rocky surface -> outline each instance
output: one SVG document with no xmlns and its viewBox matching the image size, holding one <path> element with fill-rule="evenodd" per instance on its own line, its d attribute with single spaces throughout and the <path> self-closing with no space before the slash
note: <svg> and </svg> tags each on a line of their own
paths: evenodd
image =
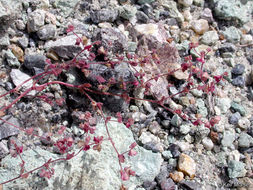
<svg viewBox="0 0 253 190">
<path fill-rule="evenodd" d="M 253 149 L 253 20 L 253 1 L 249 0 L 162 0 L 158 1 L 150 0 L 94 0 L 90 1 L 72 0 L 0 0 L 0 49 L 0 95 L 12 89 L 36 74 L 44 72 L 50 65 L 47 59 L 60 64 L 73 58 L 82 50 L 83 46 L 78 44 L 81 40 L 85 45 L 98 40 L 102 43 L 89 50 L 100 55 L 93 61 L 102 61 L 127 51 L 148 59 L 148 55 L 153 55 L 152 59 L 159 58 L 159 64 L 154 63 L 138 65 L 135 69 L 146 73 L 142 80 L 146 82 L 149 78 L 180 68 L 184 61 L 183 56 L 192 55 L 194 64 L 201 57 L 199 52 L 209 50 L 203 68 L 209 78 L 227 72 L 227 76 L 216 85 L 214 94 L 210 96 L 198 89 L 193 89 L 188 93 L 176 94 L 184 89 L 190 73 L 179 70 L 168 76 L 150 81 L 150 92 L 144 94 L 145 88 L 141 87 L 135 88 L 133 84 L 136 78 L 131 66 L 124 62 L 114 67 L 106 65 L 93 64 L 87 74 L 76 67 L 63 72 L 58 76 L 54 73 L 50 76 L 45 77 L 41 83 L 57 80 L 77 85 L 89 82 L 93 85 L 92 89 L 98 90 L 97 85 L 102 89 L 103 80 L 117 79 L 106 91 L 115 94 L 128 93 L 136 98 L 160 99 L 164 97 L 173 96 L 164 102 L 168 107 L 175 110 L 181 110 L 194 118 L 209 119 L 213 117 L 219 118 L 219 122 L 208 128 L 203 125 L 196 126 L 191 122 L 153 103 L 139 100 L 127 102 L 117 96 L 104 96 L 92 94 L 91 97 L 104 103 L 105 113 L 112 116 L 119 111 L 125 118 L 130 117 L 135 122 L 129 130 L 122 124 L 110 123 L 109 129 L 120 152 L 124 152 L 132 142 L 136 141 L 139 145 L 134 149 L 139 153 L 134 157 L 127 157 L 124 165 L 130 166 L 137 174 L 124 183 L 130 190 L 221 189 L 253 189 L 252 169 Z M 50 158 L 56 159 L 62 156 L 53 148 L 55 140 L 64 136 L 73 138 L 76 142 L 81 142 L 85 137 L 79 125 L 80 121 L 78 114 L 92 109 L 89 100 L 77 90 L 55 84 L 46 88 L 40 93 L 29 93 L 5 113 L 0 112 L 0 118 L 10 123 L 0 122 L 0 183 L 19 175 L 20 157 L 14 157 L 13 140 L 23 147 L 22 157 L 26 162 L 25 167 L 26 171 L 42 164 Z M 49 179 L 40 178 L 37 171 L 25 178 L 3 185 L 4 189 L 119 189 L 121 184 L 118 159 L 109 141 L 103 141 L 101 151 L 89 150 L 67 161 L 54 164 L 55 174 Z M 34 78 L 13 93 L 0 99 L 0 109 L 17 98 L 20 94 L 31 87 L 38 78 Z M 95 135 L 105 135 L 105 127 L 102 122 L 98 122 Z M 32 127 L 39 136 L 46 137 L 41 139 L 25 134 L 24 130 L 29 131 Z M 75 34 L 67 32 L 69 23 L 75 27 Z M 56 131 L 61 127 L 67 127 L 63 136 Z M 199 43 L 195 50 L 189 48 L 190 43 Z M 201 83 L 199 76 L 194 76 L 193 83 Z M 80 60 L 90 58 L 84 51 Z M 77 143 L 72 150 L 77 150 Z M 103 78 L 98 80 L 100 74 Z M 16 128 L 9 123 L 15 124 Z"/>
</svg>

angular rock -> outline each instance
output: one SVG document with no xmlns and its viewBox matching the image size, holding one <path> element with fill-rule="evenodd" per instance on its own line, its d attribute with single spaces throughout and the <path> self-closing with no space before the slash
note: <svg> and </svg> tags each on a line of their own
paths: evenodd
<svg viewBox="0 0 253 190">
<path fill-rule="evenodd" d="M 234 86 L 243 87 L 245 86 L 245 80 L 243 76 L 238 76 L 232 80 L 232 83 Z"/>
<path fill-rule="evenodd" d="M 241 133 L 238 140 L 238 146 L 242 148 L 248 148 L 253 145 L 253 138 L 249 135 L 246 133 Z"/>
<path fill-rule="evenodd" d="M 4 158 L 9 152 L 9 150 L 7 146 L 7 140 L 4 140 L 0 141 L 0 159 Z"/>
<path fill-rule="evenodd" d="M 124 19 L 129 20 L 133 18 L 136 14 L 137 12 L 137 8 L 135 6 L 127 5 L 123 5 L 125 6 L 121 6 L 119 9 L 119 16 Z"/>
<path fill-rule="evenodd" d="M 5 185 L 5 188 L 13 188 L 22 186 L 24 189 L 45 188 L 49 190 L 58 189 L 63 189 L 67 187 L 69 189 L 84 189 L 95 190 L 99 189 L 108 190 L 118 190 L 122 183 L 119 172 L 120 168 L 118 162 L 117 154 L 113 151 L 113 147 L 109 141 L 104 141 L 102 144 L 102 148 L 100 152 L 92 150 L 85 152 L 82 151 L 79 155 L 66 162 L 60 162 L 52 166 L 55 170 L 55 174 L 49 179 L 45 179 L 38 176 L 37 172 L 32 173 L 25 179 L 19 179 L 14 183 L 9 183 Z M 136 177 L 131 177 L 129 181 L 123 182 L 125 186 L 130 189 L 134 189 L 145 181 L 153 181 L 160 171 L 160 167 L 163 161 L 160 154 L 145 150 L 137 145 L 135 149 L 138 153 L 135 157 L 127 157 L 123 167 L 130 166 L 136 173 Z M 129 145 L 134 142 L 132 132 L 123 125 L 115 122 L 109 122 L 108 124 L 109 130 L 116 147 L 118 148 L 119 152 L 123 152 L 128 149 Z M 43 164 L 50 158 L 55 159 L 59 158 L 59 156 L 37 147 L 35 151 L 31 149 L 22 153 L 22 157 L 26 162 L 26 169 L 30 170 Z M 3 181 L 19 175 L 19 169 L 17 169 L 18 161 L 19 158 L 15 158 L 8 156 L 0 162 L 5 165 L 5 169 L 0 168 L 0 177 Z M 107 136 L 104 124 L 97 124 L 97 128 L 95 132 L 95 136 Z"/>
<path fill-rule="evenodd" d="M 229 160 L 228 167 L 228 176 L 231 178 L 244 177 L 246 174 L 245 164 L 241 162 L 233 160 L 231 160 L 230 162 Z"/>
<path fill-rule="evenodd" d="M 192 28 L 195 32 L 196 33 L 201 35 L 208 31 L 209 30 L 209 26 L 208 21 L 203 19 L 198 19 L 200 20 L 194 20 L 191 22 L 191 26 Z"/>
<path fill-rule="evenodd" d="M 20 127 L 20 124 L 19 121 L 16 118 L 12 117 L 12 116 L 6 115 L 6 116 L 2 117 L 3 120 L 6 120 L 8 123 L 5 123 L 4 121 L 0 121 L 0 140 L 12 136 L 19 134 L 19 129 L 17 128 L 16 127 Z M 11 125 L 12 124 L 15 125 L 16 127 L 15 127 Z M 10 123 L 10 124 L 7 124 Z"/>
<path fill-rule="evenodd" d="M 196 164 L 194 160 L 189 156 L 183 153 L 179 156 L 178 166 L 178 170 L 181 171 L 192 178 L 196 177 L 195 176 L 196 170 Z"/>
<path fill-rule="evenodd" d="M 3 54 L 5 59 L 6 59 L 7 62 L 10 67 L 19 67 L 20 65 L 20 63 L 16 57 L 9 48 L 8 50 L 3 50 Z"/>
<path fill-rule="evenodd" d="M 205 32 L 203 36 L 201 37 L 201 41 L 203 44 L 210 45 L 214 45 L 219 39 L 219 37 L 216 31 L 207 31 L 209 32 Z"/>
<path fill-rule="evenodd" d="M 36 68 L 44 69 L 44 68 L 46 64 L 46 57 L 44 55 L 40 54 L 35 54 L 33 55 L 27 55 L 25 56 L 24 65 L 28 70 L 33 71 L 33 70 L 36 66 Z"/>
<path fill-rule="evenodd" d="M 57 55 L 63 58 L 68 59 L 73 58 L 76 54 L 82 50 L 82 47 L 77 45 L 75 45 L 77 37 L 74 35 L 70 35 L 65 37 L 60 38 L 55 41 L 50 41 L 46 42 L 45 47 L 46 50 L 50 51 L 50 50 L 54 51 Z"/>
<path fill-rule="evenodd" d="M 94 32 L 95 34 L 95 36 L 91 39 L 94 41 L 101 41 L 101 45 L 106 49 L 113 52 L 114 53 L 121 53 L 125 50 L 127 49 L 128 45 L 127 38 L 119 29 L 107 28 L 101 28 L 103 29 L 98 29 Z"/>
<path fill-rule="evenodd" d="M 193 1 L 194 0 L 180 0 L 177 2 L 185 7 L 190 7 L 192 5 Z"/>
<path fill-rule="evenodd" d="M 236 125 L 241 117 L 241 116 L 239 112 L 235 112 L 237 113 L 233 113 L 233 114 L 229 116 L 229 120 L 228 120 L 230 124 Z"/>
<path fill-rule="evenodd" d="M 56 26 L 52 24 L 47 24 L 49 25 L 45 25 L 40 28 L 37 33 L 38 37 L 42 40 L 46 40 L 53 39 L 55 37 L 56 33 Z"/>
<path fill-rule="evenodd" d="M 240 113 L 242 115 L 240 116 L 245 116 L 247 112 L 246 111 L 244 107 L 238 103 L 234 102 L 232 102 L 231 105 L 231 109 L 235 111 Z"/>
<path fill-rule="evenodd" d="M 114 22 L 116 19 L 118 15 L 118 11 L 116 9 L 110 8 L 106 8 L 108 9 L 103 9 L 92 11 L 90 14 L 92 22 L 96 23 L 107 22 Z"/>
<path fill-rule="evenodd" d="M 45 19 L 45 11 L 43 10 L 38 9 L 32 12 L 28 15 L 28 20 L 27 25 L 29 33 L 30 32 L 34 32 L 38 31 L 40 27 L 44 25 Z"/>
<path fill-rule="evenodd" d="M 235 133 L 231 131 L 224 131 L 222 140 L 221 142 L 222 146 L 227 147 L 231 147 L 233 142 L 234 142 L 235 138 Z"/>
<path fill-rule="evenodd" d="M 227 28 L 222 32 L 222 33 L 227 41 L 227 42 L 236 43 L 240 42 L 241 36 L 241 32 L 236 27 L 232 26 Z"/>
<path fill-rule="evenodd" d="M 12 69 L 10 73 L 10 76 L 12 80 L 15 85 L 16 86 L 20 85 L 20 84 L 29 79 L 30 79 L 30 76 L 22 72 L 18 69 Z M 27 89 L 32 87 L 33 83 L 33 80 L 31 80 L 22 85 L 21 90 L 27 90 Z"/>
<path fill-rule="evenodd" d="M 164 10 L 168 10 L 169 16 L 176 19 L 179 23 L 182 23 L 184 21 L 184 17 L 180 12 L 177 7 L 177 3 L 173 1 L 168 1 L 165 3 L 161 5 L 166 9 Z"/>
<path fill-rule="evenodd" d="M 5 23 L 15 18 L 21 12 L 22 8 L 22 1 L 20 0 L 1 0 L 0 3 L 0 22 L 4 22 Z"/>
<path fill-rule="evenodd" d="M 232 0 L 221 0 L 223 1 L 218 0 L 214 0 L 215 6 L 214 10 L 215 14 L 215 16 L 226 21 L 236 21 L 240 24 L 243 24 L 249 21 L 251 12 L 252 10 L 250 6 L 244 5 L 240 2 L 242 1 Z"/>
<path fill-rule="evenodd" d="M 243 74 L 245 70 L 245 66 L 242 64 L 236 64 L 233 68 L 231 72 L 236 75 L 242 75 Z"/>
</svg>

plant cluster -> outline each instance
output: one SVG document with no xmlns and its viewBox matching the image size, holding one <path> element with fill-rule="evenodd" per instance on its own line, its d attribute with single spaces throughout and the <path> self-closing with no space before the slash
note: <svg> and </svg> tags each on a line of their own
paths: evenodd
<svg viewBox="0 0 253 190">
<path fill-rule="evenodd" d="M 179 116 L 184 120 L 192 122 L 195 125 L 204 125 L 209 128 L 213 126 L 219 122 L 220 118 L 218 115 L 205 120 L 200 117 L 193 117 L 184 112 L 184 110 L 173 110 L 166 104 L 167 100 L 172 99 L 174 96 L 187 94 L 194 89 L 202 90 L 206 95 L 215 95 L 215 89 L 218 83 L 223 80 L 227 73 L 219 76 L 211 76 L 205 71 L 204 67 L 206 55 L 210 50 L 200 53 L 199 57 L 195 60 L 190 56 L 185 57 L 180 69 L 176 69 L 165 73 L 160 73 L 147 80 L 144 80 L 145 73 L 136 69 L 137 66 L 142 67 L 142 65 L 151 63 L 159 64 L 159 58 L 154 50 L 150 55 L 140 57 L 140 56 L 128 53 L 121 55 L 110 56 L 106 49 L 102 46 L 100 42 L 95 42 L 91 44 L 87 44 L 87 38 L 81 37 L 74 32 L 74 28 L 71 24 L 67 29 L 68 34 L 72 32 L 77 37 L 76 44 L 82 46 L 82 50 L 70 61 L 62 63 L 53 63 L 48 59 L 45 71 L 34 76 L 4 94 L 0 95 L 0 98 L 13 94 L 17 96 L 10 104 L 6 105 L 0 109 L 1 116 L 0 120 L 23 131 L 28 135 L 34 136 L 45 141 L 51 141 L 52 134 L 46 136 L 39 136 L 36 132 L 34 128 L 19 127 L 2 118 L 10 108 L 23 98 L 29 95 L 32 90 L 36 92 L 36 97 L 50 104 L 56 103 L 61 106 L 64 102 L 64 98 L 54 99 L 43 92 L 49 85 L 57 84 L 80 91 L 90 102 L 93 110 L 87 111 L 79 116 L 81 122 L 78 128 L 82 129 L 84 137 L 79 150 L 73 153 L 72 148 L 77 142 L 71 137 L 64 135 L 65 126 L 61 126 L 56 132 L 63 137 L 52 143 L 54 146 L 63 157 L 55 160 L 50 159 L 40 166 L 29 171 L 25 170 L 25 160 L 22 159 L 23 146 L 18 144 L 14 141 L 11 142 L 14 148 L 11 154 L 14 157 L 18 156 L 21 160 L 20 167 L 20 175 L 14 178 L 4 182 L 0 182 L 1 184 L 5 184 L 20 178 L 27 178 L 32 172 L 39 171 L 39 177 L 51 178 L 54 173 L 53 163 L 61 161 L 66 161 L 72 159 L 83 151 L 95 150 L 99 152 L 103 146 L 103 141 L 110 141 L 112 146 L 118 157 L 118 161 L 120 168 L 119 174 L 122 181 L 129 180 L 129 177 L 136 175 L 130 166 L 123 168 L 122 163 L 125 163 L 125 155 L 134 156 L 138 153 L 135 150 L 137 143 L 133 142 L 125 152 L 119 152 L 116 145 L 111 137 L 108 127 L 108 122 L 113 120 L 110 116 L 105 116 L 103 109 L 103 103 L 95 101 L 92 95 L 96 94 L 104 96 L 117 96 L 123 99 L 128 103 L 132 100 L 140 100 L 154 103 L 168 111 Z M 69 69 L 76 68 L 80 70 L 87 76 L 91 73 L 90 65 L 95 64 L 102 64 L 113 69 L 118 64 L 123 62 L 127 63 L 134 73 L 135 79 L 127 83 L 122 80 L 118 81 L 114 78 L 106 79 L 102 76 L 92 76 L 96 81 L 96 86 L 88 82 L 79 85 L 67 83 L 60 80 L 54 80 L 41 83 L 42 79 L 52 75 L 56 79 L 60 76 L 62 72 L 68 72 Z M 157 81 L 161 77 L 167 77 L 179 70 L 189 73 L 189 78 L 185 81 L 183 90 L 175 94 L 159 99 L 138 98 L 130 96 L 129 88 L 141 88 L 145 89 L 144 94 L 150 94 L 151 82 L 153 80 Z M 95 133 L 97 120 L 98 115 L 102 119 L 105 125 L 107 136 L 96 136 L 92 138 L 90 135 Z M 134 123 L 133 118 L 123 118 L 121 112 L 116 113 L 117 122 L 125 124 L 127 128 L 131 127 Z M 120 88 L 122 89 L 122 93 L 110 93 L 109 88 L 116 84 L 120 84 Z M 34 81 L 32 87 L 22 91 L 20 87 L 32 80 Z M 97 56 L 103 56 L 103 61 L 96 60 Z M 196 48 L 198 44 L 191 44 L 190 49 Z M 121 189 L 126 189 L 122 184 Z M 84 53 L 85 55 L 80 58 Z"/>
</svg>

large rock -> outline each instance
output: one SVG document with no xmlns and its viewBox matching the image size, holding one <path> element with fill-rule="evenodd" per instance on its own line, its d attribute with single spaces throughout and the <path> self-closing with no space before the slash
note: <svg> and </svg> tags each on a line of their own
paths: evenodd
<svg viewBox="0 0 253 190">
<path fill-rule="evenodd" d="M 45 21 L 45 11 L 43 10 L 38 9 L 32 12 L 28 15 L 28 20 L 27 25 L 29 33 L 30 32 L 35 32 L 39 30 L 41 26 L 42 27 L 44 25 Z"/>
<path fill-rule="evenodd" d="M 104 141 L 102 144 L 102 148 L 100 152 L 92 150 L 87 151 L 86 153 L 82 152 L 77 156 L 66 162 L 60 162 L 54 165 L 55 173 L 51 179 L 43 179 L 37 176 L 37 171 L 32 174 L 26 179 L 19 179 L 14 183 L 9 183 L 5 185 L 5 188 L 10 189 L 20 188 L 27 189 L 44 189 L 51 190 L 70 189 L 109 190 L 118 190 L 122 183 L 120 179 L 118 159 L 116 154 L 113 150 L 112 144 L 108 141 Z M 153 181 L 160 171 L 160 166 L 163 160 L 159 153 L 153 153 L 137 145 L 136 149 L 138 153 L 136 156 L 127 158 L 123 166 L 130 166 L 136 173 L 136 177 L 131 177 L 129 181 L 124 182 L 125 186 L 130 190 L 134 190 L 137 186 L 141 185 L 144 181 Z M 126 128 L 123 124 L 119 124 L 115 122 L 109 122 L 108 126 L 112 137 L 119 152 L 123 152 L 127 150 L 129 145 L 134 142 L 133 136 L 130 130 Z M 38 147 L 34 150 L 25 151 L 22 155 L 22 157 L 26 162 L 25 166 L 26 170 L 30 170 L 41 165 L 50 158 L 55 159 L 60 157 Z M 18 166 L 20 162 L 19 158 L 13 158 L 8 156 L 2 160 L 1 164 L 5 165 L 5 168 L 0 168 L 0 176 L 1 182 L 12 178 L 19 175 L 19 170 Z M 107 136 L 104 124 L 101 123 L 97 125 L 96 135 L 102 135 Z"/>
<path fill-rule="evenodd" d="M 55 41 L 50 41 L 46 42 L 45 47 L 46 50 L 52 50 L 59 56 L 67 59 L 72 58 L 78 53 L 82 50 L 82 47 L 77 45 L 75 45 L 77 37 L 74 35 L 70 35 L 68 36 L 67 36 L 60 38 Z"/>
<path fill-rule="evenodd" d="M 216 16 L 220 19 L 231 21 L 235 21 L 241 24 L 243 24 L 249 21 L 251 17 L 250 15 L 252 12 L 252 2 L 250 2 L 244 5 L 238 0 L 221 0 L 223 1 L 217 0 L 213 0 L 215 8 L 214 7 L 215 16 Z"/>
<path fill-rule="evenodd" d="M 30 76 L 24 73 L 18 69 L 12 69 L 10 73 L 10 76 L 12 80 L 15 85 L 16 86 L 17 86 L 21 84 L 27 80 L 30 79 Z M 33 83 L 33 80 L 31 80 L 27 82 L 22 85 L 21 90 L 25 91 L 26 90 L 32 87 Z"/>
<path fill-rule="evenodd" d="M 7 115 L 1 118 L 9 123 L 5 123 L 4 121 L 0 121 L 0 140 L 11 136 L 16 135 L 19 133 L 19 129 L 18 129 L 20 126 L 19 121 L 15 118 L 11 116 Z M 12 126 L 15 125 L 16 127 Z M 11 125 L 12 124 L 14 125 Z"/>
<path fill-rule="evenodd" d="M 22 9 L 22 1 L 20 0 L 0 0 L 0 22 L 5 22 L 11 20 L 16 17 L 18 13 L 19 14 Z"/>
</svg>

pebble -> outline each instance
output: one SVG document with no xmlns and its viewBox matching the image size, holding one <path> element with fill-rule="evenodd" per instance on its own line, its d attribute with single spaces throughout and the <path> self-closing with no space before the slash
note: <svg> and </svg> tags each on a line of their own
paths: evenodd
<svg viewBox="0 0 253 190">
<path fill-rule="evenodd" d="M 249 135 L 248 134 L 243 132 L 243 133 L 240 134 L 238 141 L 238 146 L 242 148 L 248 148 L 253 145 L 253 138 Z"/>
<path fill-rule="evenodd" d="M 230 162 L 229 160 L 228 167 L 228 174 L 229 178 L 231 178 L 244 177 L 246 174 L 245 164 L 239 161 L 231 160 Z"/>
<path fill-rule="evenodd" d="M 227 28 L 226 27 L 225 31 L 222 32 L 224 36 L 227 41 L 227 42 L 236 43 L 240 42 L 241 34 L 241 33 L 236 27 L 232 26 Z"/>
<path fill-rule="evenodd" d="M 18 46 L 14 44 L 13 43 L 10 47 L 12 51 L 12 52 L 17 58 L 20 62 L 24 62 L 24 53 L 22 49 L 23 48 L 21 48 Z"/>
<path fill-rule="evenodd" d="M 236 75 L 242 75 L 245 71 L 245 66 L 242 64 L 236 64 L 233 68 L 231 72 Z"/>
<path fill-rule="evenodd" d="M 203 34 L 209 30 L 209 28 L 208 21 L 203 19 L 198 19 L 200 20 L 193 20 L 191 23 L 192 28 L 196 34 L 202 35 Z"/>
<path fill-rule="evenodd" d="M 34 32 L 38 31 L 40 27 L 44 25 L 45 19 L 45 11 L 43 10 L 38 9 L 34 11 L 28 15 L 28 20 L 27 25 L 29 33 L 30 32 Z"/>
<path fill-rule="evenodd" d="M 182 181 L 184 179 L 184 175 L 183 172 L 177 171 L 172 172 L 174 173 L 170 173 L 170 175 L 169 175 L 171 179 L 175 182 L 177 182 L 177 183 Z"/>
<path fill-rule="evenodd" d="M 234 86 L 243 87 L 245 86 L 245 80 L 243 76 L 239 76 L 235 78 L 232 80 L 232 83 Z"/>
<path fill-rule="evenodd" d="M 244 34 L 246 35 L 242 35 L 240 42 L 242 45 L 251 44 L 253 42 L 253 38 L 252 35 L 248 34 Z"/>
<path fill-rule="evenodd" d="M 56 26 L 51 24 L 47 24 L 47 25 L 42 26 L 38 31 L 37 33 L 38 37 L 42 40 L 46 40 L 53 39 L 56 35 Z"/>
<path fill-rule="evenodd" d="M 207 137 L 205 137 L 202 141 L 203 146 L 208 150 L 209 150 L 209 151 L 213 149 L 214 145 L 211 139 Z"/>
<path fill-rule="evenodd" d="M 178 0 L 179 1 L 177 2 L 185 7 L 190 7 L 192 5 L 193 1 L 194 0 Z"/>
<path fill-rule="evenodd" d="M 244 117 L 244 118 L 239 119 L 238 124 L 238 125 L 241 129 L 246 130 L 250 127 L 251 123 L 249 120 L 250 119 L 248 119 Z M 239 114 L 238 111 L 237 113 Z"/>
<path fill-rule="evenodd" d="M 222 146 L 225 147 L 231 147 L 234 141 L 235 141 L 236 135 L 235 137 L 235 132 L 229 131 L 224 131 L 222 140 L 221 141 Z"/>
<path fill-rule="evenodd" d="M 174 159 L 175 158 L 179 156 L 181 152 L 180 151 L 180 147 L 179 146 L 175 144 L 171 144 L 169 147 L 169 149 Z"/>
<path fill-rule="evenodd" d="M 205 32 L 201 38 L 201 42 L 206 45 L 212 45 L 216 44 L 216 43 L 219 39 L 218 33 L 215 31 L 207 31 L 209 32 Z"/>
<path fill-rule="evenodd" d="M 179 127 L 181 125 L 182 121 L 181 117 L 179 117 L 176 113 L 172 118 L 170 123 L 174 126 Z"/>
<path fill-rule="evenodd" d="M 233 114 L 229 116 L 229 120 L 228 120 L 230 124 L 235 125 L 236 125 L 241 117 L 240 113 L 238 112 L 234 113 Z"/>
<path fill-rule="evenodd" d="M 180 125 L 180 127 L 179 132 L 184 135 L 188 134 L 191 130 L 191 126 L 186 124 L 184 124 Z"/>
<path fill-rule="evenodd" d="M 193 178 L 195 177 L 196 169 L 196 164 L 194 160 L 189 156 L 186 154 L 182 153 L 179 157 L 178 164 L 178 170 L 183 172 L 185 174 L 189 176 L 191 177 L 189 178 Z"/>
</svg>

